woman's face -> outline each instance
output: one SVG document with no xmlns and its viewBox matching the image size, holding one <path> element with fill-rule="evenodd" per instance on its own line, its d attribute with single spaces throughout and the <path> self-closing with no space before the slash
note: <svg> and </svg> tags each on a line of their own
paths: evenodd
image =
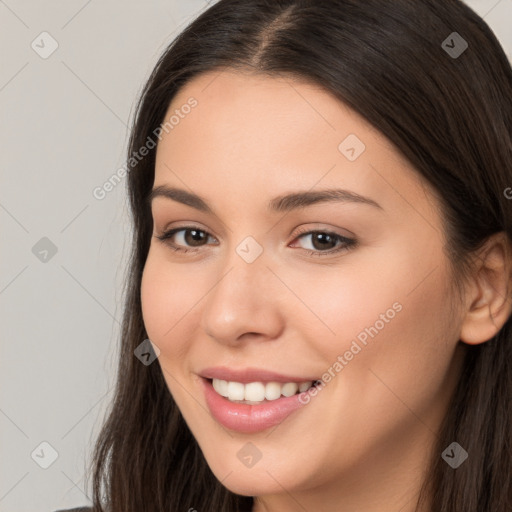
<svg viewBox="0 0 512 512">
<path fill-rule="evenodd" d="M 152 201 L 154 232 L 142 279 L 143 316 L 149 338 L 160 350 L 159 362 L 169 389 L 214 474 L 228 489 L 240 494 L 271 497 L 291 495 L 304 505 L 314 491 L 326 498 L 350 489 L 352 493 L 382 486 L 417 482 L 458 376 L 460 316 L 453 316 L 448 261 L 443 251 L 444 239 L 436 201 L 430 189 L 387 139 L 353 111 L 320 88 L 300 81 L 215 71 L 193 79 L 174 99 L 165 117 L 175 116 L 157 147 L 154 187 L 181 189 L 182 194 L 156 194 Z M 315 390 L 293 396 L 297 384 L 319 379 Z M 339 188 L 367 199 L 355 200 L 348 195 L 331 193 L 329 201 L 318 194 Z M 156 238 L 172 229 L 180 229 L 164 241 Z M 236 403 L 247 397 L 258 404 Z"/>
</svg>

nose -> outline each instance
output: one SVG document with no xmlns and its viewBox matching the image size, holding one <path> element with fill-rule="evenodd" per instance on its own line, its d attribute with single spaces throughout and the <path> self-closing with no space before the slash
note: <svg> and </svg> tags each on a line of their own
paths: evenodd
<svg viewBox="0 0 512 512">
<path fill-rule="evenodd" d="M 262 255 L 250 264 L 235 254 L 223 268 L 213 287 L 206 297 L 201 316 L 201 327 L 208 336 L 225 345 L 235 346 L 251 339 L 262 340 L 269 340 L 278 338 L 283 328 L 284 323 L 282 305 L 285 298 L 286 289 L 266 263 L 266 259 Z"/>
</svg>

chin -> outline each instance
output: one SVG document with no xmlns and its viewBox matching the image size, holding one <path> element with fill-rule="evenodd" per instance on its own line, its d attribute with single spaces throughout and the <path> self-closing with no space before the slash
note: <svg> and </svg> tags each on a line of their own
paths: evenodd
<svg viewBox="0 0 512 512">
<path fill-rule="evenodd" d="M 264 481 L 258 481 L 259 477 L 248 472 L 246 476 L 236 475 L 233 473 L 221 481 L 222 485 L 232 492 L 239 495 L 246 496 L 258 496 L 282 493 L 282 487 L 278 485 L 276 481 L 267 475 L 267 479 Z"/>
<path fill-rule="evenodd" d="M 289 490 L 295 488 L 297 483 L 294 472 L 283 474 L 276 467 L 271 464 L 266 464 L 261 459 L 256 465 L 251 468 L 245 468 L 242 463 L 226 465 L 221 462 L 213 467 L 209 465 L 216 478 L 230 491 L 236 494 L 246 496 L 257 496 L 278 494 L 283 492 L 283 487 Z"/>
</svg>

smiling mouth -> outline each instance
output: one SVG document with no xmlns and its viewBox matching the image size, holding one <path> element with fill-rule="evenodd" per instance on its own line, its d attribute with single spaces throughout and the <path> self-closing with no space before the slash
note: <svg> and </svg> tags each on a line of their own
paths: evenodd
<svg viewBox="0 0 512 512">
<path fill-rule="evenodd" d="M 207 379 L 212 385 L 214 390 L 221 396 L 234 403 L 253 405 L 263 404 L 263 403 L 280 399 L 282 397 L 289 397 L 306 391 L 318 385 L 319 381 L 291 382 L 284 383 L 276 382 L 265 382 L 259 381 L 244 383 L 233 381 L 228 381 L 214 378 L 212 379 Z"/>
</svg>

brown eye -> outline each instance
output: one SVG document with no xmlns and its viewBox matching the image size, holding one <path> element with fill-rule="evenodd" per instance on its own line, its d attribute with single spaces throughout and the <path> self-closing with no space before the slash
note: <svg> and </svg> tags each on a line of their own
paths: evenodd
<svg viewBox="0 0 512 512">
<path fill-rule="evenodd" d="M 296 240 L 304 239 L 310 236 L 312 249 L 304 248 L 310 255 L 317 256 L 329 256 L 344 250 L 348 250 L 357 245 L 357 241 L 329 231 L 314 230 L 300 233 Z M 208 232 L 193 226 L 174 228 L 167 231 L 156 237 L 172 249 L 184 253 L 197 250 L 202 246 L 206 246 L 209 238 L 216 240 Z"/>
<path fill-rule="evenodd" d="M 200 230 L 196 229 L 183 229 L 184 233 L 183 238 L 187 245 L 193 246 L 199 246 L 203 245 L 201 242 L 208 239 L 208 235 L 205 235 L 205 231 Z"/>
<path fill-rule="evenodd" d="M 337 244 L 337 238 L 327 233 L 320 232 L 316 232 L 313 234 L 311 234 L 311 238 L 312 244 L 314 248 L 319 250 L 330 249 L 334 248 Z"/>
<path fill-rule="evenodd" d="M 304 248 L 310 255 L 317 255 L 321 256 L 326 255 L 331 255 L 340 251 L 348 250 L 356 245 L 357 240 L 345 237 L 339 234 L 328 231 L 314 230 L 301 233 L 296 239 L 299 240 L 309 237 L 311 242 L 310 245 L 312 249 Z"/>
<path fill-rule="evenodd" d="M 175 228 L 167 231 L 156 237 L 160 240 L 171 246 L 174 250 L 186 252 L 196 247 L 200 247 L 207 244 L 203 243 L 203 242 L 208 240 L 209 235 L 207 232 L 196 227 L 183 227 L 179 228 Z M 177 240 L 173 239 L 178 233 Z"/>
</svg>

